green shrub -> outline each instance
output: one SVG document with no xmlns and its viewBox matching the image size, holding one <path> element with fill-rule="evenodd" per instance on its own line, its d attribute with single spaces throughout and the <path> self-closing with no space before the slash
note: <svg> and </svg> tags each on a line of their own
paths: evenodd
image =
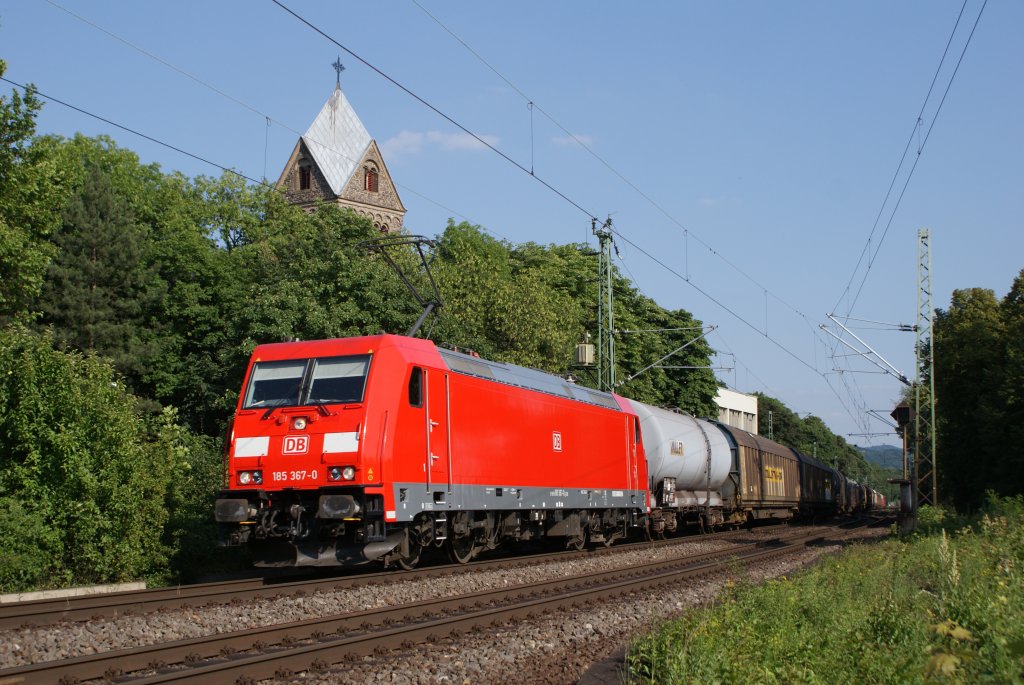
<svg viewBox="0 0 1024 685">
<path fill-rule="evenodd" d="M 217 529 L 213 519 L 214 499 L 222 484 L 221 440 L 207 436 L 194 434 L 176 423 L 165 421 L 158 428 L 169 459 L 180 465 L 169 484 L 166 507 L 169 514 L 163 540 L 169 551 L 170 558 L 167 579 L 154 578 L 155 581 L 194 582 L 207 573 L 242 566 L 246 560 L 237 548 L 224 550 L 217 547 Z"/>
<path fill-rule="evenodd" d="M 936 534 L 855 547 L 793 578 L 771 581 L 759 587 L 729 584 L 719 606 L 695 611 L 632 643 L 628 657 L 630 683 L 827 683 L 1024 682 L 1024 522 L 1024 498 L 1000 499 L 991 496 L 982 515 L 949 536 L 940 525 Z"/>
<path fill-rule="evenodd" d="M 169 482 L 181 464 L 180 456 L 160 433 L 154 436 L 136 412 L 136 399 L 127 393 L 107 362 L 95 356 L 55 350 L 50 334 L 38 335 L 17 327 L 0 331 L 0 548 L 3 555 L 0 583 L 5 591 L 131 580 L 164 572 L 169 550 L 161 538 L 168 515 L 164 502 Z"/>
</svg>

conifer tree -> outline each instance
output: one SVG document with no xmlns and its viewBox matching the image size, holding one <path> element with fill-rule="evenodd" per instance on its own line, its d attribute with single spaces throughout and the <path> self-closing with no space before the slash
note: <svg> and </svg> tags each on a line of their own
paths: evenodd
<svg viewBox="0 0 1024 685">
<path fill-rule="evenodd" d="M 59 339 L 80 350 L 96 352 L 111 359 L 118 371 L 135 384 L 154 356 L 155 342 L 146 327 L 162 285 L 155 273 L 146 263 L 146 231 L 136 222 L 128 204 L 116 195 L 105 172 L 96 165 L 88 169 L 81 192 L 71 200 L 64 214 L 63 224 L 53 237 L 56 253 L 48 271 L 40 302 L 43 315 L 42 323 L 53 326 Z"/>
</svg>

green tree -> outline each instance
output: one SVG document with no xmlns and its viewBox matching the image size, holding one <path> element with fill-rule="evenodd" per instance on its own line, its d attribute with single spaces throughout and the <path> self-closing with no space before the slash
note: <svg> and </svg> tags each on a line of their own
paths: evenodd
<svg viewBox="0 0 1024 685">
<path fill-rule="evenodd" d="M 1008 495 L 1024 494 L 1024 451 L 1017 449 L 1006 449 L 1006 445 L 1024 445 L 1024 268 L 1014 280 L 1012 286 L 1000 305 L 1005 344 L 1005 360 L 1001 378 L 997 387 L 1002 407 L 1001 421 L 997 429 L 1001 431 L 1002 454 L 998 461 L 1001 468 L 1000 481 L 1003 485 L 1002 493 Z"/>
<path fill-rule="evenodd" d="M 212 434 L 222 431 L 227 410 L 224 397 L 227 380 L 223 369 L 226 351 L 231 344 L 233 328 L 225 318 L 234 297 L 227 252 L 219 245 L 209 229 L 210 206 L 201 189 L 202 179 L 195 183 L 177 174 L 164 176 L 150 190 L 148 202 L 134 210 L 139 220 L 145 222 L 150 238 L 147 243 L 146 266 L 155 270 L 162 282 L 159 301 L 149 322 L 149 329 L 160 344 L 139 382 L 140 392 L 166 405 L 177 407 L 183 420 L 199 432 Z"/>
<path fill-rule="evenodd" d="M 34 143 L 35 118 L 42 105 L 31 86 L 22 97 L 15 89 L 9 97 L 0 97 L 0 325 L 15 318 L 26 319 L 31 317 L 31 302 L 42 286 L 46 269 L 53 251 L 46 239 L 59 222 L 67 186 L 66 172 L 51 153 L 53 148 L 45 143 Z M 0 59 L 0 77 L 5 72 L 6 64 Z"/>
<path fill-rule="evenodd" d="M 310 215 L 286 203 L 278 194 L 262 189 L 235 188 L 229 193 L 219 190 L 203 191 L 209 197 L 242 196 L 246 212 L 240 215 L 215 208 L 209 216 L 214 220 L 205 228 L 211 238 L 219 242 L 225 234 L 231 236 L 231 248 L 221 242 L 223 279 L 214 285 L 220 320 L 210 320 L 211 329 L 197 332 L 203 345 L 191 355 L 207 371 L 194 379 L 202 384 L 204 425 L 222 424 L 233 407 L 249 355 L 257 344 L 295 339 L 314 339 L 373 334 L 379 331 L 404 332 L 419 314 L 402 284 L 381 259 L 373 257 L 361 243 L 379 236 L 368 219 L 333 206 L 323 206 Z M 236 183 L 226 178 L 210 183 L 215 187 Z M 230 226 L 222 223 L 225 216 L 232 217 Z"/>
<path fill-rule="evenodd" d="M 0 585 L 9 590 L 128 580 L 165 573 L 168 551 L 161 541 L 167 516 L 165 497 L 171 476 L 181 470 L 182 462 L 159 435 L 154 438 L 136 413 L 136 399 L 128 394 L 108 363 L 96 356 L 55 350 L 53 336 L 36 334 L 19 327 L 0 331 L 0 510 L 12 517 L 0 517 Z"/>
<path fill-rule="evenodd" d="M 445 303 L 435 338 L 457 346 L 472 348 L 484 356 L 562 374 L 572 374 L 591 386 L 597 381 L 591 372 L 573 366 L 573 347 L 596 329 L 597 257 L 583 245 L 545 246 L 529 243 L 515 246 L 488 236 L 476 225 L 451 223 L 439 240 L 439 257 L 436 268 L 438 283 Z M 684 310 L 668 311 L 638 292 L 627 279 L 616 273 L 614 281 L 616 330 L 625 331 L 616 337 L 618 378 L 623 381 L 699 335 L 702 325 Z M 653 404 L 678 407 L 702 416 L 716 413 L 713 400 L 718 386 L 709 368 L 673 369 L 651 368 L 619 386 L 616 392 Z M 668 366 L 708 367 L 711 348 L 700 338 L 664 364 Z"/>
<path fill-rule="evenodd" d="M 178 423 L 176 410 L 168 409 L 158 416 L 148 416 L 146 422 L 157 459 L 177 465 L 168 481 L 164 499 L 167 519 L 164 525 L 161 540 L 167 552 L 167 569 L 158 580 L 168 579 L 178 582 L 196 582 L 212 570 L 241 566 L 245 560 L 237 549 L 223 550 L 218 547 L 218 532 L 211 515 L 216 495 L 222 484 L 223 475 L 221 449 L 222 439 L 194 433 Z"/>
<path fill-rule="evenodd" d="M 470 348 L 487 358 L 509 361 L 514 361 L 503 354 L 505 346 L 514 341 L 511 335 L 498 336 L 492 323 L 494 310 L 508 310 L 513 304 L 507 301 L 513 296 L 510 245 L 489 236 L 478 227 L 464 222 L 459 224 L 449 223 L 447 229 L 438 237 L 437 256 L 433 268 L 443 303 L 433 338 L 458 347 Z"/>
<path fill-rule="evenodd" d="M 988 487 L 1007 495 L 1002 480 L 1005 451 L 1004 405 L 1000 393 L 1005 369 L 1006 335 L 1000 304 L 991 290 L 974 288 L 954 291 L 949 310 L 937 310 L 934 322 L 934 372 L 937 424 L 937 469 L 940 498 L 950 498 L 958 507 L 971 507 L 980 504 Z"/>
<path fill-rule="evenodd" d="M 937 310 L 934 325 L 934 377 L 937 423 L 937 468 L 940 498 L 951 500 L 958 509 L 975 508 L 981 504 L 988 489 L 1004 496 L 1024 493 L 1024 456 L 1014 447 L 1024 436 L 1024 401 L 1021 391 L 1024 375 L 1024 274 L 1018 274 L 1005 298 L 999 301 L 991 290 L 975 288 L 954 291 L 949 310 Z"/>
<path fill-rule="evenodd" d="M 113 361 L 118 371 L 132 380 L 135 388 L 156 354 L 157 342 L 147 324 L 153 316 L 163 285 L 155 271 L 145 263 L 147 248 L 145 227 L 139 225 L 126 202 L 114 192 L 107 173 L 93 165 L 89 169 L 82 191 L 73 197 L 65 211 L 63 225 L 52 238 L 57 249 L 39 300 L 43 314 L 42 323 L 54 326 L 59 338 L 79 350 L 95 351 Z"/>
</svg>

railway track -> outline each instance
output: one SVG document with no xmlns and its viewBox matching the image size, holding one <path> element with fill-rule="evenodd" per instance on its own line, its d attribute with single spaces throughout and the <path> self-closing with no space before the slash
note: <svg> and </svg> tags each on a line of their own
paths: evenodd
<svg viewBox="0 0 1024 685">
<path fill-rule="evenodd" d="M 31 626 L 51 625 L 61 621 L 82 621 L 148 613 L 154 611 L 232 602 L 259 597 L 275 597 L 316 592 L 341 590 L 373 583 L 386 583 L 401 580 L 425 578 L 521 565 L 530 565 L 552 560 L 564 561 L 617 553 L 626 550 L 649 548 L 653 549 L 694 540 L 726 540 L 744 535 L 748 532 L 740 530 L 707 534 L 699 537 L 687 536 L 651 542 L 636 542 L 575 552 L 562 551 L 510 557 L 504 556 L 476 561 L 468 565 L 444 564 L 407 571 L 389 571 L 358 573 L 322 578 L 293 580 L 256 578 L 56 599 L 37 600 L 0 605 L 0 630 Z M 785 525 L 758 527 L 758 531 L 785 529 Z"/>
<path fill-rule="evenodd" d="M 132 683 L 219 683 L 287 676 L 298 671 L 321 671 L 347 660 L 424 642 L 569 607 L 606 600 L 711 573 L 721 573 L 724 565 L 758 560 L 795 551 L 826 539 L 821 530 L 789 529 L 772 540 L 740 544 L 727 549 L 617 569 L 441 599 L 423 601 L 169 643 L 43 663 L 0 671 L 0 683 L 62 683 L 101 678 L 118 680 L 128 672 Z M 826 536 L 832 541 L 847 534 L 842 528 L 831 528 Z"/>
</svg>

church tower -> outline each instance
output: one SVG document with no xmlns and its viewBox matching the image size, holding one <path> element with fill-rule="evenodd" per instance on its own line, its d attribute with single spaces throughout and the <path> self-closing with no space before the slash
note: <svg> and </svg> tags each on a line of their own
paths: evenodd
<svg viewBox="0 0 1024 685">
<path fill-rule="evenodd" d="M 290 202 L 312 212 L 319 200 L 345 207 L 371 219 L 375 228 L 384 233 L 399 232 L 406 210 L 400 199 L 376 142 L 369 134 L 340 88 L 340 74 L 344 68 L 338 59 L 333 65 L 338 75 L 335 89 L 305 134 L 298 141 L 276 185 Z"/>
</svg>

